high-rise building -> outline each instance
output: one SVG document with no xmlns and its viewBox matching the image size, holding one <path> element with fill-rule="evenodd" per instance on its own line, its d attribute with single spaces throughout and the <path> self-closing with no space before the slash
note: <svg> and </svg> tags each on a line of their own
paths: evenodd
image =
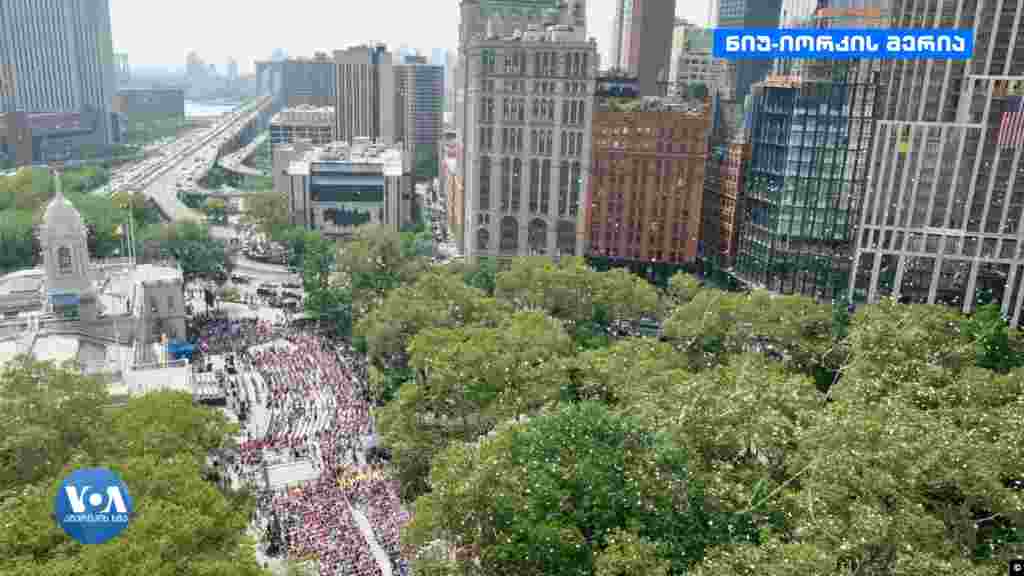
<svg viewBox="0 0 1024 576">
<path fill-rule="evenodd" d="M 444 67 L 427 64 L 425 57 L 409 57 L 404 64 L 395 67 L 395 141 L 404 143 L 405 149 L 413 155 L 415 169 L 419 169 L 427 159 L 431 160 L 431 171 L 437 164 L 436 151 L 441 137 L 443 126 Z"/>
<path fill-rule="evenodd" d="M 335 139 L 341 141 L 351 141 L 356 138 L 365 137 L 388 143 L 394 142 L 395 131 L 394 102 L 395 95 L 392 56 L 383 45 L 362 45 L 334 52 L 337 85 L 335 106 L 336 116 Z"/>
<path fill-rule="evenodd" d="M 640 95 L 649 96 L 665 95 L 670 81 L 671 58 L 676 0 L 616 0 L 616 14 L 613 31 L 611 68 L 617 69 L 629 76 L 639 78 Z"/>
<path fill-rule="evenodd" d="M 273 95 L 280 108 L 303 106 L 323 107 L 335 105 L 337 84 L 336 77 L 336 63 L 326 53 L 318 53 L 312 58 L 290 58 L 279 61 L 255 63 L 256 73 L 260 81 L 262 92 Z"/>
<path fill-rule="evenodd" d="M 226 68 L 226 72 L 228 80 L 232 82 L 237 81 L 239 74 L 239 66 L 237 61 L 233 58 L 229 58 Z"/>
<path fill-rule="evenodd" d="M 782 0 L 719 0 L 717 18 L 719 28 L 779 28 Z M 730 99 L 743 103 L 753 84 L 764 79 L 774 68 L 771 60 L 738 60 L 729 62 L 727 66 L 727 74 L 731 76 L 729 83 L 735 93 L 727 95 Z"/>
<path fill-rule="evenodd" d="M 567 3 L 530 1 L 512 2 L 462 2 L 460 63 L 465 101 L 458 122 L 460 156 L 457 162 L 465 192 L 466 258 L 527 255 L 582 255 L 584 246 L 583 194 L 590 176 L 591 108 L 596 66 L 596 40 L 587 39 L 580 19 L 585 10 L 582 0 Z"/>
<path fill-rule="evenodd" d="M 594 173 L 587 191 L 585 206 L 588 254 L 595 257 L 638 262 L 692 263 L 699 257 L 702 236 L 703 186 L 710 116 L 706 107 L 690 103 L 671 106 L 664 102 L 646 109 L 629 107 L 622 109 L 599 101 L 595 105 L 593 125 L 593 159 Z"/>
<path fill-rule="evenodd" d="M 101 142 L 110 143 L 114 140 L 110 108 L 116 87 L 117 78 L 112 44 L 109 0 L 33 0 L 29 2 L 0 2 L 0 112 L 55 113 L 87 112 L 97 116 Z"/>
<path fill-rule="evenodd" d="M 1021 220 L 1024 212 L 1024 141 L 1019 130 L 1024 94 L 1024 11 L 1019 3 L 979 3 L 968 0 L 892 0 L 891 28 L 956 28 L 973 30 L 975 42 L 973 57 L 967 61 L 884 62 L 877 134 L 872 151 L 868 183 L 856 240 L 855 273 L 850 286 L 853 300 L 871 302 L 890 296 L 914 303 L 942 303 L 970 311 L 980 303 L 996 303 L 1014 326 L 1020 326 L 1024 281 Z"/>
</svg>

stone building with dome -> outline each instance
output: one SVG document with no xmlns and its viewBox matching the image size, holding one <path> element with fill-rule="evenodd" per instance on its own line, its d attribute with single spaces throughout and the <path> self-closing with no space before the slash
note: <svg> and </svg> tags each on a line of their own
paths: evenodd
<svg viewBox="0 0 1024 576">
<path fill-rule="evenodd" d="M 30 354 L 39 360 L 74 361 L 83 372 L 112 375 L 112 384 L 123 384 L 136 393 L 146 382 L 168 380 L 168 374 L 161 374 L 160 343 L 185 337 L 185 308 L 182 273 L 176 266 L 136 265 L 129 259 L 98 261 L 90 260 L 87 243 L 87 229 L 79 213 L 61 192 L 58 178 L 57 192 L 47 207 L 38 233 L 42 255 L 42 267 L 19 271 L 0 277 L 0 365 L 20 354 Z M 176 377 L 169 377 L 170 387 L 187 386 L 187 382 L 175 382 Z"/>
</svg>

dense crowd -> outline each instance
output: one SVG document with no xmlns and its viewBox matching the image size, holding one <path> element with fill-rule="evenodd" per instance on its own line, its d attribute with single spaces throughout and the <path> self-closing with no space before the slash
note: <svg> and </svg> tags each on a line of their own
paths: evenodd
<svg viewBox="0 0 1024 576">
<path fill-rule="evenodd" d="M 200 356 L 238 353 L 271 339 L 281 328 L 269 322 L 252 318 L 230 319 L 225 312 L 215 310 L 193 314 L 188 331 L 188 340 L 196 344 Z"/>
<path fill-rule="evenodd" d="M 259 472 L 270 466 L 310 462 L 319 478 L 290 489 L 260 486 L 255 520 L 291 559 L 317 559 L 321 576 L 348 574 L 367 576 L 382 573 L 359 524 L 364 518 L 398 573 L 405 571 L 400 556 L 398 533 L 409 516 L 402 511 L 396 485 L 376 466 L 366 465 L 366 439 L 374 433 L 365 381 L 365 366 L 350 347 L 292 329 L 276 330 L 262 323 L 210 315 L 195 324 L 195 335 L 204 355 L 227 354 L 236 359 L 229 370 L 217 371 L 216 379 L 231 409 L 244 424 L 257 409 L 263 416 L 244 427 L 237 454 L 221 456 L 219 462 L 231 476 L 252 481 L 264 476 Z M 249 348 L 274 336 L 282 338 L 274 344 Z"/>
</svg>

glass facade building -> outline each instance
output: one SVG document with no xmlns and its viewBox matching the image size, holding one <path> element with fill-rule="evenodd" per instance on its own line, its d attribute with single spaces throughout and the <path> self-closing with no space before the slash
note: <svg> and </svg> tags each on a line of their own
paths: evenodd
<svg viewBox="0 0 1024 576">
<path fill-rule="evenodd" d="M 802 294 L 823 299 L 845 296 L 850 277 L 856 222 L 865 185 L 872 135 L 877 73 L 855 64 L 834 67 L 830 80 L 805 81 L 776 78 L 756 85 L 752 90 L 750 135 L 751 161 L 744 188 L 743 211 L 735 273 L 744 282 L 782 293 Z"/>
</svg>

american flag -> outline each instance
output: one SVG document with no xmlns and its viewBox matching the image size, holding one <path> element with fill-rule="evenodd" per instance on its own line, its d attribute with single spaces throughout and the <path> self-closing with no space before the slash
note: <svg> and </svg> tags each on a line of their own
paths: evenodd
<svg viewBox="0 0 1024 576">
<path fill-rule="evenodd" d="M 1003 113 L 1000 126 L 998 141 L 999 146 L 1003 148 L 1015 148 L 1024 147 L 1024 96 L 1012 96 L 1007 99 L 1007 107 Z"/>
</svg>

